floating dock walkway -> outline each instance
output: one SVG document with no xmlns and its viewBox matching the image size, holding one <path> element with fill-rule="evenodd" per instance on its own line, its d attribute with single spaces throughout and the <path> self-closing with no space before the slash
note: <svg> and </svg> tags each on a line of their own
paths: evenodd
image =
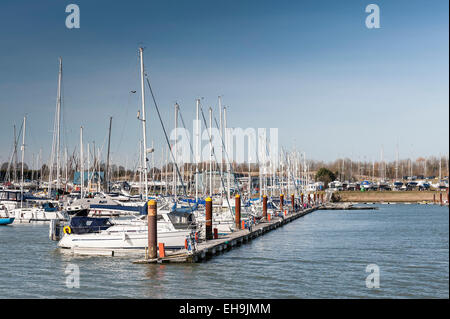
<svg viewBox="0 0 450 319">
<path fill-rule="evenodd" d="M 165 253 L 164 257 L 141 259 L 132 262 L 136 264 L 163 263 L 194 263 L 204 261 L 213 257 L 214 256 L 230 250 L 234 247 L 239 246 L 272 230 L 280 227 L 294 220 L 304 216 L 318 209 L 322 206 L 320 205 L 309 208 L 293 212 L 285 211 L 285 213 L 279 212 L 278 216 L 274 216 L 255 225 L 249 229 L 240 230 L 218 238 L 205 241 L 196 245 L 196 249 L 193 251 L 183 250 L 171 253 Z"/>
</svg>

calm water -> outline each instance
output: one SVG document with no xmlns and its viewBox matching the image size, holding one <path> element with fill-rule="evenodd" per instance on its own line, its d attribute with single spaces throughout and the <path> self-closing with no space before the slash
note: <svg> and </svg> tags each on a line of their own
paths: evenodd
<svg viewBox="0 0 450 319">
<path fill-rule="evenodd" d="M 449 298 L 449 208 L 426 205 L 380 205 L 377 211 L 318 211 L 295 221 L 254 240 L 250 243 L 214 258 L 205 263 L 195 264 L 133 265 L 129 258 L 109 257 L 74 257 L 60 253 L 56 248 L 56 243 L 48 240 L 48 225 L 16 225 L 9 227 L 0 227 L 0 298 L 217 298 Z M 367 264 L 378 264 L 380 271 L 380 289 L 366 289 Z M 80 270 L 80 288 L 67 288 L 65 270 L 68 264 L 77 264 Z"/>
</svg>

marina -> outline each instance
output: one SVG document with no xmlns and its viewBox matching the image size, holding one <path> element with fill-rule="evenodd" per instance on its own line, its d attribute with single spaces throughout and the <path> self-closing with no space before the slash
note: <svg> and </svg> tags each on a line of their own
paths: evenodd
<svg viewBox="0 0 450 319">
<path fill-rule="evenodd" d="M 0 299 L 180 299 L 169 306 L 151 302 L 142 309 L 162 309 L 166 315 L 231 318 L 237 316 L 281 317 L 279 299 L 290 299 L 289 316 L 304 308 L 295 299 L 449 299 L 449 209 L 450 205 L 448 129 L 448 2 L 418 0 L 412 5 L 401 0 L 370 4 L 329 1 L 148 1 L 121 3 L 82 0 L 64 5 L 26 0 L 0 3 L 0 29 L 5 30 L 0 58 Z M 206 299 L 234 299 L 215 308 Z M 95 306 L 99 311 L 117 309 L 119 304 L 108 307 Z M 78 312 L 83 308 L 73 307 L 57 313 Z"/>
<path fill-rule="evenodd" d="M 358 167 L 358 174 L 345 168 L 345 161 L 339 164 L 339 170 L 336 174 L 324 166 L 320 167 L 306 158 L 306 153 L 282 148 L 280 154 L 270 146 L 273 141 L 264 134 L 258 134 L 258 154 L 256 162 L 239 163 L 231 157 L 234 150 L 231 141 L 238 137 L 229 125 L 227 108 L 222 105 L 222 96 L 218 97 L 218 116 L 211 107 L 205 109 L 201 99 L 195 99 L 195 114 L 193 139 L 183 143 L 170 139 L 150 82 L 144 68 L 144 49 L 139 47 L 141 106 L 137 116 L 141 130 L 138 161 L 133 177 L 117 175 L 110 169 L 111 163 L 110 156 L 112 117 L 109 118 L 106 163 L 102 162 L 102 153 L 85 142 L 84 125 L 79 128 L 78 156 L 69 161 L 66 148 L 63 163 L 61 154 L 60 133 L 62 58 L 59 59 L 57 101 L 55 114 L 53 141 L 47 172 L 42 167 L 41 171 L 25 170 L 24 158 L 27 117 L 24 117 L 17 137 L 14 126 L 14 145 L 0 191 L 0 225 L 9 231 L 26 225 L 38 224 L 47 227 L 49 242 L 53 243 L 53 253 L 75 260 L 79 258 L 109 258 L 140 267 L 167 264 L 206 264 L 231 253 L 236 249 L 252 249 L 252 243 L 312 214 L 321 214 L 329 211 L 379 214 L 387 204 L 403 203 L 405 207 L 415 201 L 445 210 L 449 203 L 448 180 L 448 159 L 444 158 L 447 176 L 439 158 L 439 178 L 420 176 L 399 178 L 396 162 L 395 176 L 388 175 L 383 155 L 376 178 L 374 162 L 371 176 Z M 155 164 L 155 146 L 148 147 L 147 138 L 145 93 L 150 92 L 166 145 L 162 147 L 160 167 Z M 186 129 L 180 104 L 174 103 L 174 135 L 178 136 L 177 130 Z M 22 162 L 17 164 L 17 148 L 20 137 Z M 202 155 L 200 134 L 207 137 Z M 250 134 L 247 152 L 251 153 Z"/>
<path fill-rule="evenodd" d="M 234 246 L 239 246 L 264 234 L 306 215 L 312 212 L 318 208 L 314 207 L 300 212 L 290 212 L 285 214 L 280 212 L 279 216 L 274 216 L 273 219 L 265 221 L 251 228 L 238 231 L 226 236 L 219 237 L 199 244 L 194 252 L 190 253 L 184 252 L 177 252 L 173 254 L 164 254 L 163 258 L 160 251 L 158 258 L 152 259 L 144 259 L 133 261 L 137 264 L 156 263 L 185 263 L 200 262 L 209 259 L 217 254 L 231 250 Z"/>
</svg>

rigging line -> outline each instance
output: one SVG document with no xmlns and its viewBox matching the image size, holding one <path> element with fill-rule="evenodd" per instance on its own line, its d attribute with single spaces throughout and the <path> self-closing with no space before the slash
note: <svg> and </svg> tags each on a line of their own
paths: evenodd
<svg viewBox="0 0 450 319">
<path fill-rule="evenodd" d="M 267 142 L 267 138 L 266 136 L 265 151 L 265 155 L 268 155 L 270 157 L 271 154 L 268 148 L 270 146 L 270 142 Z M 274 168 L 272 162 L 271 158 L 270 160 L 269 158 L 270 164 L 268 165 L 272 166 L 271 174 L 272 173 L 273 175 L 273 170 Z M 294 185 L 296 184 L 296 180 L 294 178 Z M 263 164 L 266 165 L 266 163 Z M 274 185 L 271 186 L 274 187 Z M 276 172 L 276 167 L 275 170 Z"/>
<path fill-rule="evenodd" d="M 233 173 L 233 181 L 239 195 L 240 196 L 242 195 L 240 190 L 239 188 L 239 184 L 237 180 L 236 175 L 233 169 L 233 168 L 234 167 L 229 164 L 230 171 Z M 226 149 L 225 143 L 222 137 L 222 136 L 219 135 L 222 143 L 222 149 L 227 158 L 228 162 L 228 163 L 231 163 L 228 153 Z M 216 127 L 219 131 L 219 125 L 215 116 L 214 117 L 214 122 L 216 123 Z M 247 207 L 245 206 L 243 206 L 245 211 L 248 213 Z M 250 195 L 249 193 L 249 197 L 250 199 Z"/>
<path fill-rule="evenodd" d="M 179 113 L 184 129 L 187 131 L 186 127 L 181 111 L 179 104 L 178 107 Z M 192 156 L 193 156 L 194 159 L 195 157 L 193 149 L 191 142 L 191 139 L 189 139 L 189 144 Z"/>
<path fill-rule="evenodd" d="M 207 128 L 208 127 L 206 121 L 204 114 L 202 105 L 200 103 L 200 108 L 203 120 L 204 120 L 205 128 Z M 225 196 L 227 201 L 227 203 L 231 216 L 233 216 L 233 214 L 229 200 L 228 196 Z M 219 173 L 223 189 L 225 189 L 225 185 L 223 180 L 222 171 L 221 173 L 219 169 Z M 208 135 L 211 146 L 212 144 L 212 137 L 209 132 L 208 129 L 206 129 L 206 131 Z M 218 162 L 217 159 L 215 152 L 214 147 L 211 147 L 212 152 L 216 161 L 217 162 Z"/>
<path fill-rule="evenodd" d="M 187 129 L 183 118 L 179 104 L 177 103 L 178 105 L 178 109 L 179 113 L 183 126 L 185 130 L 186 133 Z M 189 139 L 188 137 L 190 149 L 192 157 L 192 158 L 196 158 L 195 157 L 190 137 Z M 192 165 L 189 165 L 189 171 L 192 172 Z M 178 138 L 177 136 L 176 138 Z"/>
<path fill-rule="evenodd" d="M 17 151 L 18 143 L 19 143 L 22 132 L 23 126 L 23 120 L 22 123 L 18 132 L 19 133 L 16 140 L 14 141 L 13 150 L 13 154 L 12 156 L 14 160 L 14 156 L 17 156 Z M 16 170 L 17 170 L 17 167 L 13 168 Z M 11 164 L 12 166 L 12 163 Z"/>
<path fill-rule="evenodd" d="M 12 163 L 14 159 L 14 157 L 16 153 L 17 143 L 15 139 L 13 137 L 12 149 L 11 153 L 11 157 L 10 161 L 8 165 L 7 174 L 8 178 L 10 177 L 9 174 L 10 169 L 12 165 Z"/>
<path fill-rule="evenodd" d="M 295 182 L 295 180 L 291 171 L 290 167 L 288 167 L 288 171 L 293 179 L 294 179 L 294 185 L 296 190 L 298 191 L 298 187 Z M 282 152 L 285 157 L 286 161 L 286 163 L 288 162 L 283 146 L 282 148 Z"/>
<path fill-rule="evenodd" d="M 184 195 L 187 199 L 188 197 L 186 191 L 186 186 L 185 186 L 177 163 L 176 163 L 174 155 L 170 146 L 170 142 L 163 122 L 161 116 L 152 88 L 148 77 L 145 73 L 146 80 L 151 93 L 152 98 L 156 109 L 157 111 L 158 117 L 163 130 L 167 145 L 169 146 L 170 153 L 172 157 L 174 164 L 176 168 L 177 174 L 181 181 Z M 188 199 L 189 208 L 193 211 L 189 201 Z M 146 153 L 145 156 L 146 158 Z M 175 186 L 176 188 L 176 183 Z"/>
<path fill-rule="evenodd" d="M 11 167 L 13 164 L 14 158 L 16 151 L 16 142 L 13 138 L 12 152 L 11 153 L 10 159 L 8 163 L 8 166 L 7 171 L 5 176 L 5 180 L 11 181 L 10 180 L 10 173 Z"/>
<path fill-rule="evenodd" d="M 236 189 L 240 196 L 242 195 L 240 191 L 238 182 L 236 176 L 233 169 L 232 170 L 232 166 L 230 166 L 230 170 L 233 174 L 233 178 Z M 226 147 L 225 147 L 223 139 L 221 135 L 219 133 L 219 137 L 220 136 L 223 148 L 222 149 L 226 156 L 227 156 L 228 162 L 230 162 L 230 160 L 226 151 Z M 216 117 L 214 115 L 214 119 L 216 126 L 217 129 L 220 130 L 219 127 Z M 247 207 L 245 206 L 243 206 L 244 210 L 248 213 Z M 224 188 L 225 190 L 225 187 Z"/>
</svg>

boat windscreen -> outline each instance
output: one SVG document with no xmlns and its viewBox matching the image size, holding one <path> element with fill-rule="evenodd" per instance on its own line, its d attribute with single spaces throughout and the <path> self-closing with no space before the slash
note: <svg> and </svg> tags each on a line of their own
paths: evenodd
<svg viewBox="0 0 450 319">
<path fill-rule="evenodd" d="M 109 228 L 111 225 L 108 218 L 81 217 L 76 216 L 71 218 L 70 222 L 70 226 L 74 234 L 95 232 Z"/>
</svg>

